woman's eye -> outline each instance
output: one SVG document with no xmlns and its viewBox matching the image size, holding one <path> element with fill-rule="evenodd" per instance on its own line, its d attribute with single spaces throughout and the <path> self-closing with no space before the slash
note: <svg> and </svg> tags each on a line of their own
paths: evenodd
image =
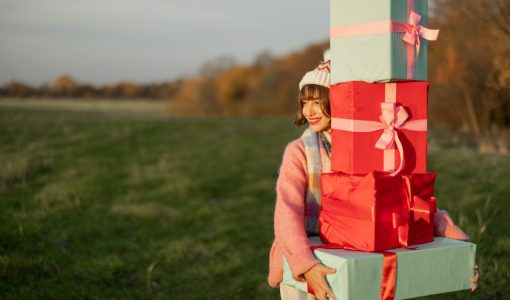
<svg viewBox="0 0 510 300">
<path fill-rule="evenodd" d="M 314 104 L 319 105 L 320 105 L 320 101 L 316 100 L 318 101 L 314 101 Z"/>
</svg>

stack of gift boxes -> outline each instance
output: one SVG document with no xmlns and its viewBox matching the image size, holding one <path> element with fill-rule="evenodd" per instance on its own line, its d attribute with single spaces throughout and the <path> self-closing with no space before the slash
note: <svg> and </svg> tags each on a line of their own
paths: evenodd
<svg viewBox="0 0 510 300">
<path fill-rule="evenodd" d="M 434 237 L 433 215 L 436 211 L 434 192 L 435 173 L 427 173 L 427 108 L 429 84 L 427 80 L 427 41 L 436 39 L 439 31 L 426 28 L 428 9 L 427 0 L 331 0 L 331 84 L 330 91 L 332 139 L 332 173 L 322 173 L 321 184 L 320 240 L 311 238 L 311 243 L 316 245 L 315 255 L 326 265 L 337 269 L 336 273 L 326 278 L 338 299 L 404 299 L 471 288 L 475 255 L 475 244 Z M 284 283 L 310 291 L 305 283 L 295 281 L 286 268 Z"/>
</svg>

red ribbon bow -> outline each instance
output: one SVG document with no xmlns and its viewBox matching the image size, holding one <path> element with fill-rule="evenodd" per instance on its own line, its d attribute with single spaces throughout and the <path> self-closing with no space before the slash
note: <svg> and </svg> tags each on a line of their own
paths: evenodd
<svg viewBox="0 0 510 300">
<path fill-rule="evenodd" d="M 406 212 L 402 213 L 393 213 L 393 226 L 398 229 L 398 236 L 400 245 L 409 249 L 409 241 L 410 223 L 411 221 L 416 222 L 422 219 L 428 223 L 432 222 L 431 215 L 435 212 L 436 202 L 435 197 L 431 197 L 426 200 L 418 196 L 412 195 L 411 182 L 410 178 L 407 176 L 402 176 L 406 191 L 406 200 L 407 205 Z"/>
</svg>

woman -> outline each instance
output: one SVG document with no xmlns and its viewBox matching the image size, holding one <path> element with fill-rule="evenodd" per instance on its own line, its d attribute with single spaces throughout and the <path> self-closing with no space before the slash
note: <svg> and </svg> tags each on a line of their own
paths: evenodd
<svg viewBox="0 0 510 300">
<path fill-rule="evenodd" d="M 298 127 L 307 123 L 308 127 L 300 138 L 289 143 L 285 150 L 277 183 L 277 197 L 274 221 L 275 239 L 270 252 L 270 264 L 268 282 L 273 287 L 280 287 L 281 299 L 326 299 L 326 295 L 336 300 L 325 279 L 326 274 L 332 274 L 336 270 L 321 264 L 313 255 L 308 240 L 308 236 L 318 235 L 318 218 L 320 206 L 320 172 L 330 172 L 331 118 L 329 100 L 330 70 L 329 66 L 330 60 L 327 51 L 323 63 L 313 70 L 305 74 L 299 85 L 299 110 L 296 115 L 295 124 Z M 445 211 L 439 211 L 434 218 L 436 234 L 456 239 L 468 240 L 467 236 L 454 224 Z M 297 281 L 306 281 L 314 289 L 316 297 L 281 283 L 282 279 L 283 267 L 283 256 L 288 263 L 293 276 Z"/>
</svg>

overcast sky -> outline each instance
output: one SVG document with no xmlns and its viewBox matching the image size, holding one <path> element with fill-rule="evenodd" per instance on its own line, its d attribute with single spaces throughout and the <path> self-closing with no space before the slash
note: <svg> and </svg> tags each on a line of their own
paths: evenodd
<svg viewBox="0 0 510 300">
<path fill-rule="evenodd" d="M 329 24 L 329 0 L 261 0 L 253 1 L 229 0 L 0 0 L 0 85 L 14 79 L 36 84 L 51 81 L 60 74 L 67 73 L 80 82 L 100 84 L 129 80 L 144 82 L 173 80 L 179 77 L 196 73 L 202 64 L 221 55 L 231 55 L 242 63 L 252 61 L 259 52 L 267 50 L 276 55 L 299 49 L 310 43 L 327 40 Z"/>
</svg>

